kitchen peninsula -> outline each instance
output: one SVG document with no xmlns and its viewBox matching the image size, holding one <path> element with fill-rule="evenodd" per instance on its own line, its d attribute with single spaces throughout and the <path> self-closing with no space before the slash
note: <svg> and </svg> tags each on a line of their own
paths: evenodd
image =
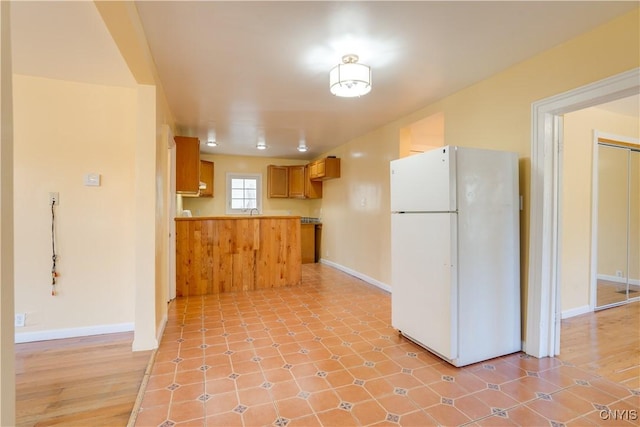
<svg viewBox="0 0 640 427">
<path fill-rule="evenodd" d="M 176 217 L 176 296 L 191 296 L 299 285 L 301 280 L 300 216 L 248 216 L 197 217 Z"/>
</svg>

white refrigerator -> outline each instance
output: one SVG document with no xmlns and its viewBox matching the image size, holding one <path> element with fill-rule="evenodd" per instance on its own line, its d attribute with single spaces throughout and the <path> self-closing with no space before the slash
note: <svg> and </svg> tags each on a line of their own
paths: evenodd
<svg viewBox="0 0 640 427">
<path fill-rule="evenodd" d="M 519 192 L 518 159 L 517 153 L 450 146 L 446 146 L 423 153 L 392 161 L 390 165 L 391 204 L 392 324 L 400 333 L 455 366 L 464 366 L 521 350 L 519 228 Z"/>
</svg>

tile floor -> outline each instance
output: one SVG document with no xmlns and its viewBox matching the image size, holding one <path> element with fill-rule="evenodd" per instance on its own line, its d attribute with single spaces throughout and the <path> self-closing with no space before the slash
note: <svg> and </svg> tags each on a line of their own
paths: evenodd
<svg viewBox="0 0 640 427">
<path fill-rule="evenodd" d="M 303 285 L 298 287 L 178 299 L 171 304 L 168 322 L 136 421 L 136 426 L 366 426 L 370 425 L 411 426 L 447 425 L 556 426 L 639 425 L 632 418 L 639 405 L 640 393 L 553 358 L 537 359 L 518 353 L 462 368 L 455 368 L 401 337 L 390 325 L 390 295 L 344 273 L 320 264 L 309 264 L 303 268 Z M 615 422 L 609 414 L 615 414 L 619 415 Z"/>
</svg>

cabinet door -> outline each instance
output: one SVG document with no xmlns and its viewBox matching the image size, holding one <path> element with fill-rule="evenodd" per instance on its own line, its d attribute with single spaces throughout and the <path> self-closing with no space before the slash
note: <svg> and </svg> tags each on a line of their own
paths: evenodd
<svg viewBox="0 0 640 427">
<path fill-rule="evenodd" d="M 315 224 L 301 224 L 301 255 L 303 264 L 308 263 L 315 263 Z"/>
<path fill-rule="evenodd" d="M 310 164 L 312 166 L 310 176 L 312 180 L 326 180 L 340 177 L 340 159 L 333 157 L 327 157 L 329 158 L 320 159 Z"/>
<path fill-rule="evenodd" d="M 199 197 L 214 197 L 214 163 L 210 161 L 201 160 L 200 165 L 200 179 L 201 183 L 204 183 L 205 187 L 200 189 Z"/>
<path fill-rule="evenodd" d="M 310 179 L 313 179 L 318 177 L 318 163 L 316 160 L 308 165 L 310 173 Z"/>
<path fill-rule="evenodd" d="M 325 176 L 325 159 L 323 159 L 316 162 L 316 177 L 321 178 Z"/>
<path fill-rule="evenodd" d="M 340 159 L 338 158 L 331 157 L 324 159 L 323 179 L 329 179 L 340 178 Z"/>
<path fill-rule="evenodd" d="M 288 166 L 288 196 L 291 198 L 305 198 L 305 165 L 296 165 L 294 166 Z"/>
<path fill-rule="evenodd" d="M 283 166 L 269 165 L 268 168 L 267 180 L 268 198 L 288 198 L 288 166 Z"/>
<path fill-rule="evenodd" d="M 200 174 L 199 142 L 198 138 L 192 137 L 175 136 L 174 139 L 176 143 L 176 192 L 182 194 L 197 194 L 199 190 Z"/>
<path fill-rule="evenodd" d="M 315 199 L 322 198 L 322 181 L 311 181 L 311 168 L 308 164 L 305 168 L 305 198 L 311 199 Z"/>
</svg>

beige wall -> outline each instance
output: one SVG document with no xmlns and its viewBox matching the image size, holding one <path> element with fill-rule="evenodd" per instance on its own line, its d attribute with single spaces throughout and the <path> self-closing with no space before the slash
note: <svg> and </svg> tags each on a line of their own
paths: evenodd
<svg viewBox="0 0 640 427">
<path fill-rule="evenodd" d="M 327 182 L 323 188 L 322 215 L 323 221 L 321 258 L 357 272 L 384 285 L 391 285 L 390 256 L 390 215 L 389 162 L 399 157 L 399 126 L 386 126 L 381 129 L 356 139 L 328 153 L 341 158 L 341 178 Z"/>
<path fill-rule="evenodd" d="M 162 261 L 156 258 L 158 246 L 162 247 L 159 233 L 162 210 L 158 208 L 162 197 L 156 177 L 158 176 L 158 137 L 156 129 L 156 88 L 150 85 L 138 85 L 137 92 L 136 129 L 134 174 L 134 199 L 135 207 L 133 224 L 135 268 L 135 332 L 132 346 L 134 350 L 144 350 L 156 348 L 158 344 L 157 331 L 158 327 L 155 302 L 158 294 L 162 276 L 158 276 Z"/>
<path fill-rule="evenodd" d="M 262 157 L 201 154 L 201 159 L 214 161 L 214 198 L 204 198 L 182 197 L 183 208 L 192 211 L 193 216 L 212 216 L 225 215 L 226 189 L 226 173 L 233 173 L 262 174 L 262 214 L 267 215 L 292 215 L 316 217 L 322 216 L 319 207 L 321 202 L 313 200 L 267 198 L 267 166 L 271 164 L 278 165 L 295 165 L 308 163 L 307 161 Z M 330 184 L 328 180 L 322 185 L 325 192 Z"/>
<path fill-rule="evenodd" d="M 639 138 L 640 119 L 617 114 L 597 108 L 588 108 L 564 115 L 564 144 L 562 174 L 562 187 L 561 254 L 560 258 L 561 270 L 560 282 L 561 290 L 561 307 L 563 312 L 589 306 L 590 301 L 592 226 L 592 204 L 593 146 L 594 131 Z M 603 194 L 604 199 L 612 194 Z"/>
<path fill-rule="evenodd" d="M 12 108 L 12 67 L 9 20 L 10 10 L 10 2 L 0 2 L 0 157 L 0 425 L 5 426 L 15 425 L 15 364 L 14 341 L 14 298 L 13 213 L 13 131 Z"/>
<path fill-rule="evenodd" d="M 134 322 L 134 256 L 135 240 L 134 213 L 136 201 L 134 197 L 134 169 L 137 117 L 137 94 L 135 89 L 113 87 L 14 75 L 15 172 L 15 310 L 27 313 L 27 325 L 16 332 L 48 331 L 129 323 Z M 55 297 L 51 296 L 51 212 L 48 202 L 48 192 L 59 192 L 60 204 L 55 210 L 59 277 Z M 102 174 L 101 187 L 83 186 L 83 175 L 90 172 Z"/>
<path fill-rule="evenodd" d="M 170 180 L 169 156 L 165 128 L 175 129 L 175 124 L 152 58 L 134 2 L 115 2 L 95 1 L 96 6 L 130 70 L 139 85 L 138 92 L 140 96 L 137 149 L 140 156 L 136 164 L 136 183 L 145 202 L 136 204 L 135 229 L 140 232 L 137 237 L 135 253 L 146 262 L 140 266 L 137 275 L 135 308 L 136 336 L 133 347 L 138 351 L 154 347 L 163 329 L 167 315 L 168 285 L 168 243 L 170 216 L 167 207 L 171 198 L 167 190 Z"/>
<path fill-rule="evenodd" d="M 524 199 L 524 210 L 521 216 L 521 264 L 523 307 L 526 307 L 529 246 L 529 198 L 531 142 L 531 104 L 536 101 L 640 66 L 639 13 L 638 9 L 570 41 L 518 64 L 492 77 L 441 100 L 382 128 L 349 142 L 329 153 L 343 158 L 343 177 L 328 184 L 322 204 L 323 215 L 323 258 L 390 285 L 390 225 L 388 196 L 389 188 L 389 160 L 399 157 L 401 129 L 438 112 L 444 113 L 445 144 L 509 150 L 520 154 L 520 186 Z M 361 204 L 363 197 L 368 201 L 364 210 Z M 526 324 L 526 311 L 523 315 L 523 324 Z"/>
</svg>

